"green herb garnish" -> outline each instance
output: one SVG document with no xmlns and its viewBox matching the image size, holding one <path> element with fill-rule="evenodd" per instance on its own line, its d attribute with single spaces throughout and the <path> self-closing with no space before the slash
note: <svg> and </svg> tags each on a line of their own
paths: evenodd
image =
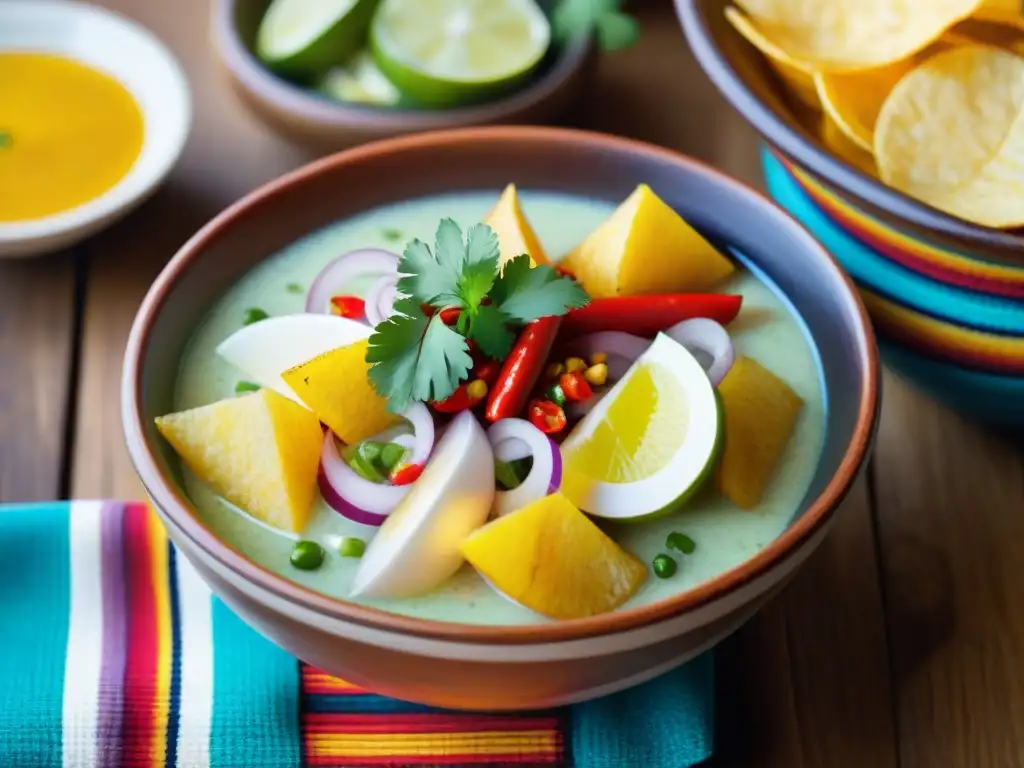
<svg viewBox="0 0 1024 768">
<path fill-rule="evenodd" d="M 640 28 L 636 19 L 621 10 L 622 0 L 560 0 L 554 10 L 551 18 L 555 39 L 562 43 L 578 35 L 594 34 L 600 48 L 609 52 L 629 48 L 639 39 Z"/>
<path fill-rule="evenodd" d="M 417 401 L 440 401 L 451 395 L 473 366 L 467 340 L 472 339 L 486 356 L 501 360 L 509 354 L 516 337 L 516 328 L 541 317 L 559 315 L 589 303 L 588 295 L 575 280 L 561 276 L 546 264 L 531 268 L 526 253 L 506 263 L 499 275 L 500 253 L 496 234 L 489 226 L 479 223 L 469 228 L 465 237 L 453 219 L 443 219 L 438 226 L 434 250 L 418 238 L 408 243 L 397 267 L 402 277 L 396 285 L 403 298 L 394 304 L 395 313 L 373 330 L 366 359 L 372 365 L 369 376 L 378 393 L 389 400 L 389 409 L 399 413 Z M 447 308 L 462 310 L 455 328 L 443 324 L 437 310 Z"/>
<path fill-rule="evenodd" d="M 286 289 L 289 293 L 300 294 L 304 292 L 303 288 L 300 284 L 292 282 L 292 283 L 287 284 Z"/>
<path fill-rule="evenodd" d="M 13 138 L 9 131 L 0 130 L 0 149 L 4 149 L 8 147 L 13 143 Z"/>
<path fill-rule="evenodd" d="M 508 491 L 520 486 L 532 469 L 533 460 L 532 456 L 507 462 L 495 458 L 494 462 L 496 486 L 499 490 Z"/>
<path fill-rule="evenodd" d="M 659 554 L 652 560 L 652 567 L 656 576 L 663 579 L 669 578 L 675 574 L 677 569 L 677 565 L 674 559 L 668 555 L 664 554 Z"/>
<path fill-rule="evenodd" d="M 339 554 L 343 557 L 358 558 L 362 557 L 365 552 L 366 546 L 366 542 L 358 537 L 345 536 L 341 541 L 339 545 Z"/>
<path fill-rule="evenodd" d="M 269 314 L 262 309 L 257 307 L 252 307 L 245 310 L 243 317 L 243 324 L 247 326 L 269 318 Z"/>
<path fill-rule="evenodd" d="M 381 231 L 381 233 L 385 240 L 392 242 L 397 242 L 402 240 L 403 236 L 400 230 L 392 228 L 386 228 Z"/>
<path fill-rule="evenodd" d="M 248 381 L 239 381 L 235 387 L 236 394 L 243 394 L 257 391 L 261 389 L 261 385 Z"/>
<path fill-rule="evenodd" d="M 693 539 L 686 535 L 678 532 L 672 532 L 667 536 L 666 545 L 669 548 L 688 555 L 693 553 L 696 548 L 696 544 Z"/>
</svg>

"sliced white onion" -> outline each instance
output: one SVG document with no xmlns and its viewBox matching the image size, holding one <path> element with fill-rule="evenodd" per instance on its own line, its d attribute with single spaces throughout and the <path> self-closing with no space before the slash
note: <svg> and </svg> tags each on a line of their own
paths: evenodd
<svg viewBox="0 0 1024 768">
<path fill-rule="evenodd" d="M 307 297 L 306 312 L 318 314 L 330 313 L 330 301 L 333 296 L 346 293 L 346 286 L 354 279 L 365 276 L 384 275 L 393 273 L 397 274 L 398 255 L 382 249 L 360 249 L 345 254 L 331 261 L 318 275 L 311 286 Z"/>
<path fill-rule="evenodd" d="M 532 456 L 533 452 L 529 444 L 519 438 L 508 438 L 491 445 L 496 459 L 506 462 L 510 462 L 520 460 Z"/>
<path fill-rule="evenodd" d="M 505 418 L 494 423 L 487 431 L 488 440 L 495 449 L 503 444 L 520 441 L 528 447 L 533 460 L 530 472 L 519 486 L 508 491 L 496 491 L 492 511 L 495 516 L 501 516 L 521 508 L 559 489 L 562 478 L 562 462 L 559 446 L 536 427 L 526 420 L 515 418 Z"/>
<path fill-rule="evenodd" d="M 383 275 L 376 280 L 367 292 L 365 299 L 365 314 L 369 325 L 376 326 L 386 320 L 393 314 L 393 306 L 398 296 L 397 283 L 400 276 L 396 273 Z"/>
<path fill-rule="evenodd" d="M 735 354 L 732 341 L 726 329 L 719 323 L 708 318 L 694 318 L 680 322 L 666 331 L 667 335 L 690 351 L 698 360 L 704 368 L 713 385 L 717 387 L 733 365 Z"/>
<path fill-rule="evenodd" d="M 365 525 L 380 526 L 414 485 L 410 484 L 399 486 L 372 482 L 358 474 L 341 456 L 332 432 L 327 431 L 323 443 L 318 481 L 321 493 L 328 505 L 347 518 Z M 401 427 L 389 429 L 370 439 L 382 442 L 393 442 L 403 446 L 410 454 L 405 464 L 425 464 L 429 458 L 435 442 L 434 420 L 424 403 L 416 403 L 402 414 L 412 427 L 412 434 L 400 431 Z"/>
</svg>

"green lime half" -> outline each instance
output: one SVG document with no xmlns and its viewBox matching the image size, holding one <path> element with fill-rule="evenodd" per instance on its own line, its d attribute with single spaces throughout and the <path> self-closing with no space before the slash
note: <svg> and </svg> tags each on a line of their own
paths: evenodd
<svg viewBox="0 0 1024 768">
<path fill-rule="evenodd" d="M 346 66 L 331 68 L 320 81 L 318 89 L 324 94 L 339 101 L 380 106 L 394 106 L 402 98 L 399 90 L 380 70 L 369 52 L 364 50 L 355 55 Z"/>
<path fill-rule="evenodd" d="M 534 0 L 382 0 L 372 21 L 370 36 L 372 53 L 380 69 L 412 101 L 429 107 L 450 107 L 482 101 L 510 91 L 529 77 L 544 57 L 552 38 L 549 22 Z"/>
<path fill-rule="evenodd" d="M 320 75 L 333 66 L 342 64 L 364 44 L 378 0 L 273 0 L 263 18 L 257 33 L 256 52 L 260 59 L 273 69 L 284 74 L 302 77 L 314 77 Z"/>
</svg>

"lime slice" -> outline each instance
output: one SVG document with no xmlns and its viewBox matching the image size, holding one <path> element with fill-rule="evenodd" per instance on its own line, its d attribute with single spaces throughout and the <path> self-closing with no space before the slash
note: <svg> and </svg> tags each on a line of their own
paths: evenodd
<svg viewBox="0 0 1024 768">
<path fill-rule="evenodd" d="M 721 408 L 714 389 L 702 366 L 687 349 L 662 333 L 606 396 L 599 401 L 562 444 L 563 466 L 562 492 L 581 509 L 593 515 L 621 520 L 635 520 L 673 510 L 687 500 L 708 479 L 720 453 L 722 439 Z"/>
<path fill-rule="evenodd" d="M 390 80 L 380 71 L 371 55 L 366 51 L 361 51 L 344 67 L 337 67 L 330 69 L 320 82 L 319 90 L 327 96 L 341 101 L 383 106 L 394 106 L 401 98 L 400 92 Z"/>
<path fill-rule="evenodd" d="M 448 107 L 482 101 L 510 91 L 529 77 L 540 63 L 550 44 L 551 32 L 548 20 L 534 0 L 382 0 L 371 26 L 371 49 L 380 68 L 410 99 L 425 106 Z"/>
<path fill-rule="evenodd" d="M 308 77 L 320 75 L 331 67 L 345 62 L 365 41 L 376 0 L 273 0 L 261 21 L 257 34 L 256 49 L 258 57 L 275 70 L 287 74 Z"/>
</svg>

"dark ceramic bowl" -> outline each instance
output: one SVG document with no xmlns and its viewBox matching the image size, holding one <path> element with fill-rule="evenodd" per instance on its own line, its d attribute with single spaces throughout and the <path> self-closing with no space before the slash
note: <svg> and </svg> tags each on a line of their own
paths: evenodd
<svg viewBox="0 0 1024 768">
<path fill-rule="evenodd" d="M 589 38 L 580 37 L 553 51 L 542 65 L 540 73 L 525 86 L 507 96 L 474 106 L 443 110 L 387 108 L 343 103 L 312 92 L 279 77 L 263 65 L 252 52 L 257 29 L 270 0 L 214 0 L 212 11 L 212 40 L 235 90 L 260 119 L 285 136 L 321 149 L 339 149 L 363 141 L 428 130 L 494 124 L 540 124 L 557 121 L 572 108 L 593 68 L 593 47 Z"/>
<path fill-rule="evenodd" d="M 954 272 L 976 270 L 977 265 L 997 267 L 991 271 L 994 292 L 998 292 L 999 275 L 1008 275 L 1018 291 L 1014 295 L 1024 298 L 1024 235 L 975 225 L 950 216 L 892 189 L 847 163 L 825 148 L 815 133 L 802 123 L 782 96 L 780 86 L 760 53 L 730 25 L 723 14 L 724 3 L 720 0 L 674 0 L 683 31 L 701 67 L 735 109 L 745 117 L 771 147 L 855 215 L 868 219 L 864 227 L 877 229 L 888 248 L 910 260 L 933 257 L 936 264 L 946 261 Z"/>
<path fill-rule="evenodd" d="M 865 312 L 850 281 L 823 248 L 795 221 L 760 194 L 698 162 L 657 147 L 592 133 L 548 128 L 506 127 L 437 132 L 374 143 L 325 158 L 264 186 L 217 217 L 183 247 L 154 282 L 137 315 L 127 347 L 123 379 L 123 422 L 132 461 L 176 545 L 217 593 L 248 622 L 301 659 L 366 688 L 398 698 L 451 707 L 486 709 L 540 708 L 595 697 L 634 685 L 683 663 L 729 634 L 779 589 L 822 540 L 838 506 L 858 474 L 872 443 L 879 405 L 877 349 Z M 333 599 L 269 572 L 217 538 L 196 512 L 178 481 L 177 462 L 154 429 L 154 417 L 172 410 L 172 391 L 182 350 L 194 327 L 225 290 L 261 260 L 316 229 L 375 207 L 415 197 L 461 190 L 499 190 L 513 177 L 521 188 L 557 191 L 618 203 L 640 183 L 649 183 L 666 202 L 722 247 L 730 246 L 800 313 L 818 351 L 827 401 L 824 448 L 808 492 L 786 530 L 750 559 L 694 588 L 658 602 L 585 619 L 516 626 L 486 626 L 422 620 Z"/>
</svg>

